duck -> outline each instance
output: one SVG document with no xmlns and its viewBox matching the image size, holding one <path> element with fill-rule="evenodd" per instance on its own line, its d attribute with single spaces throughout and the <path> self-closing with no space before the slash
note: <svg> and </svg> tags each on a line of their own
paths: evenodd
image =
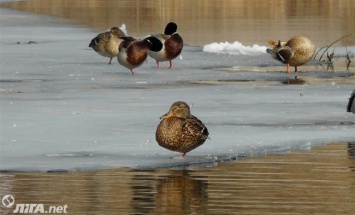
<svg viewBox="0 0 355 215">
<path fill-rule="evenodd" d="M 124 36 L 124 33 L 117 27 L 112 27 L 110 30 L 99 34 L 94 38 L 90 41 L 89 47 L 93 48 L 95 52 L 96 52 L 102 56 L 110 58 L 109 64 L 111 64 L 112 59 L 117 56 L 119 51 L 118 48 L 120 44 L 123 40 L 118 37 L 120 36 Z"/>
<path fill-rule="evenodd" d="M 163 45 L 162 49 L 157 52 L 155 52 L 149 51 L 149 56 L 155 59 L 156 61 L 157 67 L 160 68 L 160 64 L 159 62 L 165 61 L 169 61 L 170 65 L 169 64 L 169 69 L 173 69 L 174 67 L 172 63 L 172 60 L 179 56 L 182 51 L 183 47 L 183 40 L 181 36 L 177 33 L 177 24 L 173 22 L 169 22 L 166 26 L 163 34 L 161 34 L 151 35 L 157 38 L 161 41 Z"/>
<path fill-rule="evenodd" d="M 161 120 L 156 130 L 156 140 L 159 145 L 169 150 L 178 152 L 182 153 L 181 157 L 185 157 L 186 153 L 198 147 L 204 143 L 209 137 L 209 133 L 207 127 L 196 117 L 191 114 L 189 105 L 183 101 L 175 101 L 171 106 L 167 113 L 160 117 Z"/>
<path fill-rule="evenodd" d="M 272 41 L 269 41 L 269 44 L 274 46 L 265 50 L 275 59 L 287 65 L 287 73 L 290 73 L 290 66 L 295 66 L 295 72 L 297 72 L 297 67 L 307 63 L 311 60 L 315 53 L 316 49 L 315 45 L 311 41 L 311 40 L 304 36 L 295 36 L 286 42 L 282 42 L 279 40 L 277 44 Z"/>
<path fill-rule="evenodd" d="M 351 113 L 355 114 L 355 88 L 351 94 L 351 98 L 350 96 L 349 101 L 347 107 L 347 112 L 353 112 Z"/>
<path fill-rule="evenodd" d="M 268 43 L 270 46 L 271 47 L 273 48 L 274 47 L 277 45 L 278 45 L 279 42 L 280 44 L 280 46 L 285 46 L 287 42 L 285 41 L 280 41 L 278 42 L 274 40 L 269 40 Z"/>
<path fill-rule="evenodd" d="M 123 66 L 129 69 L 130 70 L 132 75 L 136 75 L 135 74 L 133 70 L 134 69 L 140 66 L 141 66 L 146 59 L 148 55 L 148 50 L 153 51 L 159 51 L 162 47 L 163 46 L 161 42 L 161 41 L 154 37 L 146 37 L 145 39 L 141 40 L 138 39 L 133 37 L 129 37 L 125 36 L 126 37 L 118 37 L 122 39 L 123 39 L 119 47 L 119 52 L 117 56 L 118 62 Z"/>
</svg>

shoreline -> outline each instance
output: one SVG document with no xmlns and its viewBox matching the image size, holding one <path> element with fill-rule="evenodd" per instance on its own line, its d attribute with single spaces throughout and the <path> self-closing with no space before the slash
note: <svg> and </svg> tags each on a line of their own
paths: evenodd
<svg viewBox="0 0 355 215">
<path fill-rule="evenodd" d="M 185 161 L 187 162 L 169 164 L 168 166 L 141 166 L 131 167 L 127 166 L 117 167 L 105 167 L 94 169 L 53 169 L 42 171 L 26 169 L 22 170 L 4 170 L 0 169 L 0 176 L 13 175 L 31 174 L 36 175 L 38 174 L 43 175 L 50 174 L 48 175 L 65 174 L 80 174 L 84 174 L 96 172 L 105 174 L 105 172 L 118 171 L 118 172 L 123 171 L 123 172 L 130 171 L 136 172 L 147 171 L 160 171 L 165 169 L 180 170 L 185 170 L 183 169 L 192 170 L 214 168 L 217 166 L 227 164 L 232 165 L 239 162 L 248 162 L 248 160 L 270 160 L 270 158 L 277 156 L 283 156 L 287 161 L 287 156 L 291 156 L 295 154 L 309 154 L 311 160 L 318 155 L 314 152 L 338 145 L 348 145 L 348 150 L 354 150 L 354 146 L 351 147 L 355 142 L 347 142 L 341 141 L 339 142 L 331 142 L 313 146 L 308 145 L 302 147 L 298 149 L 294 149 L 286 152 L 285 151 L 271 152 L 258 153 L 247 155 L 241 155 L 233 157 L 229 156 L 218 158 L 206 158 L 205 162 L 196 163 Z M 354 154 L 355 156 L 355 151 L 348 151 L 348 155 L 349 159 L 355 159 Z M 169 158 L 172 159 L 177 159 L 175 158 Z"/>
</svg>

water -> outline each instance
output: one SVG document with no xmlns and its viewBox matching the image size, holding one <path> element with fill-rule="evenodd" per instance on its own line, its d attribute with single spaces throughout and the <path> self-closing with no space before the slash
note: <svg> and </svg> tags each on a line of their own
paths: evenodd
<svg viewBox="0 0 355 215">
<path fill-rule="evenodd" d="M 354 210 L 354 149 L 350 142 L 354 142 L 354 115 L 345 112 L 347 101 L 354 87 L 354 66 L 345 67 L 345 46 L 355 46 L 354 35 L 350 36 L 336 44 L 334 68 L 327 68 L 328 64 L 314 62 L 302 67 L 296 82 L 293 74 L 285 74 L 284 67 L 265 54 L 253 56 L 202 52 L 202 46 L 213 42 L 238 41 L 245 45 L 266 45 L 269 39 L 285 39 L 300 33 L 307 35 L 320 47 L 329 44 L 344 35 L 354 33 L 354 1 L 272 1 L 260 1 L 256 4 L 245 1 L 204 1 L 43 1 L 12 2 L 8 7 L 70 19 L 64 21 L 52 16 L 38 16 L 1 9 L 1 79 L 0 83 L 1 109 L 0 198 L 9 193 L 14 196 L 17 204 L 42 204 L 46 207 L 68 205 L 68 214 L 351 214 Z M 179 32 L 187 43 L 180 58 L 174 61 L 176 70 L 156 70 L 155 63 L 151 60 L 137 70 L 137 76 L 133 77 L 115 62 L 111 65 L 87 47 L 89 41 L 100 31 L 125 22 L 129 34 L 142 35 L 162 31 L 166 23 L 173 20 L 179 24 Z M 173 100 L 186 100 L 191 106 L 192 112 L 205 122 L 211 134 L 211 140 L 189 153 L 184 160 L 170 159 L 178 154 L 168 151 L 155 144 L 154 132 L 160 116 L 166 112 Z M 14 208 L 8 209 L 0 205 L 0 214 L 11 214 Z"/>
<path fill-rule="evenodd" d="M 347 143 L 335 143 L 309 151 L 300 151 L 285 155 L 272 155 L 260 158 L 249 158 L 234 162 L 216 164 L 210 168 L 205 168 L 194 166 L 183 168 L 136 170 L 126 168 L 83 172 L 59 173 L 9 173 L 0 175 L 1 184 L 0 193 L 10 193 L 14 195 L 17 203 L 33 203 L 42 204 L 46 207 L 52 205 L 59 206 L 68 205 L 67 214 L 169 214 L 173 215 L 194 214 L 336 214 L 352 214 L 355 209 L 354 201 L 355 197 L 355 164 L 353 144 Z M 4 214 L 13 210 L 0 207 Z"/>
<path fill-rule="evenodd" d="M 355 4 L 353 0 L 310 1 L 306 0 L 288 1 L 280 0 L 272 1 L 264 0 L 253 2 L 246 0 L 237 1 L 229 0 L 222 0 L 217 2 L 213 0 L 173 0 L 169 1 L 159 0 L 148 1 L 134 0 L 90 0 L 86 1 L 64 0 L 31 0 L 31 1 L 11 3 L 9 7 L 32 12 L 57 16 L 73 20 L 77 23 L 102 31 L 125 23 L 130 34 L 137 36 L 141 36 L 149 34 L 162 32 L 167 22 L 174 21 L 178 23 L 178 32 L 183 36 L 185 44 L 202 46 L 212 42 L 230 42 L 239 41 L 247 45 L 257 44 L 265 46 L 270 39 L 279 40 L 286 40 L 295 35 L 302 34 L 312 39 L 318 48 L 327 45 L 345 35 L 354 33 L 355 25 Z M 340 42 L 336 45 L 355 45 L 355 35 Z"/>
</svg>

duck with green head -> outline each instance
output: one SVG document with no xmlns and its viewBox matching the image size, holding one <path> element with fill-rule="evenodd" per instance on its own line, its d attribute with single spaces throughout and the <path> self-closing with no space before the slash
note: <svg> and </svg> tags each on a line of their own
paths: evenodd
<svg viewBox="0 0 355 215">
<path fill-rule="evenodd" d="M 166 25 L 164 33 L 162 34 L 152 35 L 161 41 L 163 45 L 163 47 L 157 52 L 155 52 L 149 51 L 149 56 L 155 59 L 157 64 L 157 67 L 160 68 L 160 62 L 165 61 L 169 61 L 170 64 L 169 69 L 173 69 L 174 67 L 172 63 L 172 60 L 179 56 L 183 48 L 183 40 L 181 36 L 177 33 L 177 24 L 173 22 L 171 22 Z"/>
<path fill-rule="evenodd" d="M 136 74 L 132 70 L 142 65 L 143 63 L 146 59 L 148 55 L 148 50 L 154 52 L 160 50 L 162 46 L 162 44 L 157 38 L 153 37 L 148 37 L 142 40 L 139 40 L 135 38 L 131 37 L 119 37 L 124 40 L 120 45 L 119 48 L 119 53 L 117 57 L 119 64 L 129 69 L 130 70 L 132 75 Z"/>
</svg>

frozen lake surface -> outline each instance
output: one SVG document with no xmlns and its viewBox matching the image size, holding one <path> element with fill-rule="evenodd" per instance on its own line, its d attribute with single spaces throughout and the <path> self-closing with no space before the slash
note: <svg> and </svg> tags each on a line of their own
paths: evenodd
<svg viewBox="0 0 355 215">
<path fill-rule="evenodd" d="M 288 153 L 293 150 L 308 150 L 314 146 L 336 141 L 354 141 L 355 115 L 345 112 L 350 93 L 355 89 L 354 66 L 346 68 L 344 62 L 345 48 L 337 48 L 334 69 L 328 70 L 327 65 L 314 62 L 299 68 L 298 79 L 305 80 L 305 84 L 293 85 L 283 84 L 294 80 L 295 74 L 287 74 L 284 66 L 258 50 L 251 54 L 237 51 L 245 48 L 242 44 L 231 53 L 215 49 L 205 52 L 202 47 L 185 46 L 181 56 L 174 61 L 175 70 L 168 70 L 168 62 L 162 63 L 163 69 L 157 69 L 154 59 L 149 58 L 148 62 L 135 70 L 136 75 L 132 76 L 129 70 L 121 66 L 114 59 L 111 65 L 107 64 L 109 59 L 100 56 L 88 47 L 90 40 L 97 34 L 94 30 L 73 25 L 69 22 L 52 17 L 35 15 L 1 8 L 0 24 L 1 28 L 0 49 L 1 54 L 0 63 L 1 72 L 0 83 L 1 110 L 0 171 L 63 171 L 126 167 L 149 168 L 199 164 L 207 166 L 215 162 L 274 153 Z M 173 102 L 179 100 L 186 101 L 191 107 L 192 113 L 203 121 L 209 130 L 211 140 L 207 140 L 205 144 L 187 154 L 186 159 L 171 159 L 179 154 L 160 147 L 155 140 L 155 131 L 160 116 L 166 113 Z M 347 47 L 354 54 L 355 47 Z M 264 45 L 258 45 L 255 49 L 259 50 Z"/>
</svg>

